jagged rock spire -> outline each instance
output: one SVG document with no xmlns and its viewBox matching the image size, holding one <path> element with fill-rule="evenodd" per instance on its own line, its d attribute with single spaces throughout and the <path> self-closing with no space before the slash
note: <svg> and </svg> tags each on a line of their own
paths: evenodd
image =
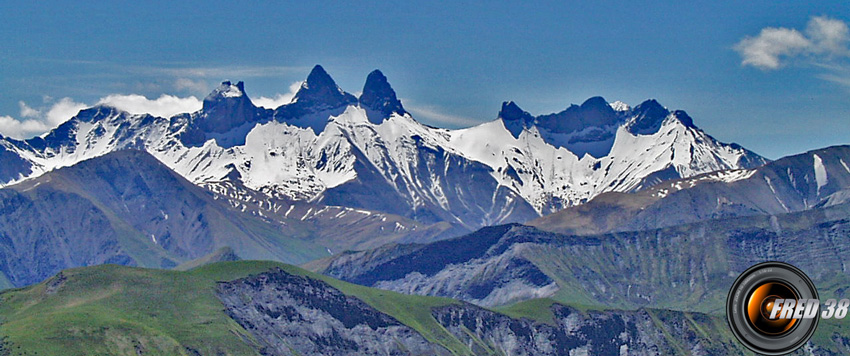
<svg viewBox="0 0 850 356">
<path fill-rule="evenodd" d="M 535 117 L 523 110 L 513 101 L 503 102 L 498 115 L 499 118 L 503 120 L 504 125 L 513 136 L 518 138 L 523 129 L 529 127 L 535 123 Z"/>
<path fill-rule="evenodd" d="M 332 108 L 354 103 L 357 101 L 354 96 L 342 90 L 328 74 L 321 65 L 316 65 L 311 71 L 306 80 L 294 97 L 294 103 L 300 103 L 300 106 L 307 106 Z"/>
<path fill-rule="evenodd" d="M 394 113 L 401 115 L 406 113 L 401 103 L 397 98 L 396 94 L 388 82 L 386 77 L 380 70 L 374 70 L 368 75 L 361 95 L 359 99 L 360 106 L 366 109 L 370 121 L 374 123 L 379 123 L 390 116 Z"/>
</svg>

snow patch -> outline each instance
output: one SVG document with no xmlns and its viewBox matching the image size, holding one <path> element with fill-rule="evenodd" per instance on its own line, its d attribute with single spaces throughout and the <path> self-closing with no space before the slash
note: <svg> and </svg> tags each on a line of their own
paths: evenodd
<svg viewBox="0 0 850 356">
<path fill-rule="evenodd" d="M 828 183 L 828 178 L 826 169 L 821 158 L 816 154 L 813 155 L 814 166 L 815 178 L 817 185 L 817 194 L 819 195 L 822 187 Z"/>
<path fill-rule="evenodd" d="M 607 104 L 613 109 L 613 110 L 621 112 L 625 112 L 631 110 L 631 107 L 627 104 L 621 101 L 615 101 Z"/>
<path fill-rule="evenodd" d="M 839 159 L 840 162 L 847 172 L 850 173 L 850 167 L 848 167 L 848 165 L 842 160 L 844 159 Z"/>
<path fill-rule="evenodd" d="M 235 85 L 230 85 L 225 88 L 225 90 L 221 91 L 221 96 L 228 98 L 241 97 L 245 94 Z"/>
</svg>

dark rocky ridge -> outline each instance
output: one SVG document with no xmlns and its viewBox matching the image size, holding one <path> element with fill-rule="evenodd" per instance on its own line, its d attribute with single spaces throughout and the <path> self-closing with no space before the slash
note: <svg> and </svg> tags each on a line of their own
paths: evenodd
<svg viewBox="0 0 850 356">
<path fill-rule="evenodd" d="M 245 91 L 243 81 L 233 84 L 229 81 L 225 81 L 204 99 L 202 110 L 189 116 L 190 123 L 181 136 L 181 141 L 188 146 L 193 147 L 202 146 L 208 139 L 214 139 L 219 146 L 226 147 L 231 147 L 245 144 L 245 136 L 256 123 L 266 122 L 270 119 L 272 111 L 256 107 L 249 98 Z"/>
<path fill-rule="evenodd" d="M 572 355 L 578 353 L 605 355 L 664 355 L 687 354 L 692 355 L 743 354 L 741 347 L 726 333 L 709 336 L 703 333 L 704 328 L 714 328 L 712 317 L 701 314 L 649 310 L 627 311 L 581 311 L 558 304 L 551 305 L 552 324 L 513 318 L 469 304 L 456 304 L 431 309 L 436 322 L 466 347 L 462 354 L 473 355 Z M 230 282 L 220 282 L 216 293 L 225 306 L 226 313 L 260 341 L 262 355 L 447 355 L 449 350 L 429 342 L 415 331 L 354 297 L 347 296 L 324 282 L 305 277 L 291 275 L 279 269 Z"/>
<path fill-rule="evenodd" d="M 385 119 L 394 113 L 399 115 L 403 115 L 407 113 L 404 109 L 401 102 L 397 99 L 396 94 L 381 71 L 375 70 L 368 75 L 361 95 L 358 100 L 361 107 L 367 109 L 367 114 L 370 122 L 379 124 Z"/>
<path fill-rule="evenodd" d="M 603 127 L 616 124 L 620 119 L 615 111 L 610 107 L 605 99 L 601 97 L 593 97 L 588 99 L 579 106 L 572 105 L 563 111 L 558 113 L 538 116 L 536 119 L 537 125 L 547 129 L 554 133 L 572 133 L 590 127 Z"/>
<path fill-rule="evenodd" d="M 481 308 L 469 305 L 448 306 L 434 309 L 433 313 L 438 322 L 472 349 L 475 354 L 501 353 L 521 356 L 552 355 L 571 355 L 582 353 L 593 355 L 673 355 L 679 354 L 698 355 L 745 355 L 743 348 L 728 336 L 716 334 L 709 337 L 702 333 L 701 326 L 711 324 L 712 318 L 704 314 L 672 312 L 657 310 L 617 311 L 594 311 L 582 312 L 573 308 L 557 304 L 550 307 L 554 317 L 554 325 L 533 322 L 527 319 L 515 319 Z"/>
<path fill-rule="evenodd" d="M 312 70 L 294 97 L 292 102 L 275 109 L 273 115 L 276 120 L 300 127 L 313 129 L 316 134 L 322 132 L 327 124 L 327 119 L 331 116 L 337 116 L 342 113 L 347 106 L 358 103 L 357 98 L 341 89 L 320 65 L 316 65 Z"/>
<path fill-rule="evenodd" d="M 289 274 L 279 268 L 259 275 L 218 284 L 217 295 L 226 308 L 226 313 L 244 328 L 253 334 L 262 345 L 260 352 L 265 355 L 448 355 L 449 351 L 437 345 L 431 344 L 414 330 L 391 317 L 376 310 L 359 299 L 348 296 L 321 281 Z"/>
<path fill-rule="evenodd" d="M 498 115 L 516 138 L 523 128 L 535 126 L 556 134 L 567 134 L 574 133 L 591 128 L 603 128 L 628 122 L 628 131 L 634 134 L 651 134 L 657 132 L 665 118 L 672 113 L 654 99 L 650 99 L 629 110 L 622 112 L 616 112 L 603 97 L 591 97 L 580 105 L 572 105 L 561 112 L 534 116 L 523 110 L 513 101 L 503 102 L 502 107 Z M 694 127 L 693 120 L 682 110 L 673 111 L 675 117 L 688 127 Z"/>
<path fill-rule="evenodd" d="M 565 147 L 580 157 L 587 153 L 597 158 L 609 155 L 617 127 L 624 125 L 627 131 L 635 135 L 650 135 L 658 132 L 664 122 L 669 117 L 682 123 L 685 127 L 696 129 L 691 118 L 684 111 L 678 110 L 672 113 L 653 99 L 647 100 L 635 107 L 624 111 L 615 111 L 604 98 L 596 96 L 588 99 L 580 105 L 573 104 L 561 112 L 536 116 L 524 111 L 514 102 L 504 102 L 498 116 L 514 137 L 518 138 L 523 130 L 535 127 L 546 142 L 557 147 Z"/>
</svg>

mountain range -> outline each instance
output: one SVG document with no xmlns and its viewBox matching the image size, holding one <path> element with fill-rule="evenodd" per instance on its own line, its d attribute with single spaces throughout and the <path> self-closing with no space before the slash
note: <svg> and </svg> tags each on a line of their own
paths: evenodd
<svg viewBox="0 0 850 356">
<path fill-rule="evenodd" d="M 126 112 L 106 105 L 87 108 L 43 136 L 21 141 L 0 136 L 0 291 L 0 318 L 0 354 L 118 354 L 401 355 L 748 354 L 731 336 L 723 319 L 725 295 L 736 276 L 755 263 L 774 259 L 792 263 L 812 277 L 822 297 L 844 298 L 850 290 L 850 279 L 843 256 L 850 252 L 850 146 L 835 146 L 770 161 L 738 145 L 719 142 L 696 126 L 688 114 L 648 100 L 634 107 L 596 97 L 553 114 L 533 115 L 506 101 L 493 121 L 453 131 L 424 125 L 412 118 L 380 70 L 370 73 L 359 97 L 342 90 L 321 66 L 315 66 L 290 103 L 271 109 L 255 106 L 242 83 L 225 81 L 204 99 L 202 110 L 166 118 Z M 802 354 L 833 355 L 850 351 L 848 334 L 835 322 L 825 322 Z"/>
<path fill-rule="evenodd" d="M 248 97 L 243 83 L 224 82 L 204 99 L 202 110 L 168 118 L 130 114 L 112 107 L 98 106 L 86 109 L 43 136 L 23 141 L 0 137 L 0 183 L 7 185 L 119 149 L 143 149 L 188 180 L 228 196 L 241 196 L 232 189 L 250 190 L 252 196 L 374 211 L 402 216 L 422 224 L 450 223 L 453 233 L 501 223 L 522 222 L 585 202 L 602 193 L 640 190 L 664 180 L 691 176 L 723 169 L 755 168 L 767 160 L 735 144 L 722 144 L 695 126 L 692 119 L 683 111 L 671 111 L 650 99 L 633 108 L 618 102 L 610 104 L 598 96 L 551 115 L 532 116 L 510 101 L 503 104 L 497 119 L 471 128 L 455 130 L 440 129 L 421 124 L 406 111 L 381 71 L 370 72 L 359 98 L 340 89 L 321 66 L 314 67 L 290 103 L 272 110 L 255 106 Z"/>
<path fill-rule="evenodd" d="M 850 277 L 843 257 L 850 246 L 850 202 L 846 198 L 850 182 L 850 171 L 842 162 L 850 160 L 850 146 L 838 146 L 784 158 L 755 169 L 724 171 L 663 183 L 639 192 L 597 197 L 594 201 L 530 222 L 529 226 L 514 224 L 484 228 L 466 236 L 425 244 L 392 244 L 369 250 L 341 254 L 309 264 L 309 268 L 340 279 L 368 286 L 411 294 L 450 297 L 486 306 L 498 306 L 539 298 L 552 298 L 559 301 L 627 309 L 647 307 L 716 313 L 722 312 L 729 286 L 741 272 L 759 262 L 778 260 L 798 266 L 814 279 L 821 295 L 844 296 L 850 286 Z"/>
</svg>

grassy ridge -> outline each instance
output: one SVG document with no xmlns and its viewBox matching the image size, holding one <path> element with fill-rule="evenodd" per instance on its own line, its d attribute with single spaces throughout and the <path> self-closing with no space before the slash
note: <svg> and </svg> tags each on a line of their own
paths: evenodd
<svg viewBox="0 0 850 356">
<path fill-rule="evenodd" d="M 142 349 L 145 354 L 193 355 L 196 351 L 201 354 L 252 355 L 258 354 L 250 344 L 255 342 L 252 336 L 223 312 L 223 307 L 214 294 L 215 281 L 230 281 L 279 267 L 292 274 L 304 275 L 325 281 L 346 294 L 355 296 L 383 312 L 414 328 L 429 340 L 441 344 L 458 355 L 470 354 L 463 345 L 434 320 L 429 308 L 457 302 L 450 299 L 410 296 L 353 285 L 278 262 L 240 261 L 216 263 L 184 272 L 109 265 L 71 269 L 38 285 L 22 289 L 10 290 L 0 294 L 0 334 L 15 346 L 28 351 L 21 354 L 57 355 L 130 354 Z M 54 285 L 62 286 L 56 291 Z"/>
<path fill-rule="evenodd" d="M 473 355 L 470 347 L 450 333 L 433 318 L 431 308 L 459 303 L 451 299 L 407 295 L 355 285 L 278 262 L 261 261 L 216 262 L 186 271 L 149 269 L 112 265 L 70 269 L 38 285 L 0 292 L 0 338 L 11 345 L 8 355 L 118 355 L 143 353 L 147 355 L 257 355 L 257 342 L 252 335 L 225 314 L 223 306 L 215 294 L 216 281 L 230 281 L 278 268 L 290 273 L 324 281 L 345 294 L 358 298 L 380 311 L 411 327 L 430 341 L 441 345 L 456 355 Z M 495 310 L 513 318 L 525 318 L 539 322 L 554 324 L 551 306 L 558 301 L 551 299 L 538 299 Z M 712 337 L 725 342 L 731 338 L 722 318 L 698 314 L 688 315 L 690 328 L 698 331 L 711 342 Z M 647 310 L 671 346 L 680 343 L 675 337 L 667 319 L 676 320 L 679 312 Z M 479 351 L 488 349 L 489 343 L 470 334 Z M 573 306 L 583 314 L 602 310 L 592 306 Z M 0 355 L 4 355 L 0 345 Z"/>
<path fill-rule="evenodd" d="M 139 348 L 150 354 L 190 355 L 193 350 L 205 354 L 215 354 L 220 351 L 230 355 L 249 355 L 257 353 L 240 339 L 251 340 L 251 336 L 223 313 L 221 305 L 212 293 L 213 281 L 207 276 L 197 274 L 106 265 L 94 267 L 67 270 L 61 275 L 67 279 L 59 292 L 50 295 L 51 285 L 59 282 L 61 278 L 56 277 L 33 287 L 0 294 L 0 315 L 6 321 L 0 329 L 10 342 L 31 354 L 52 355 L 127 354 Z"/>
</svg>

